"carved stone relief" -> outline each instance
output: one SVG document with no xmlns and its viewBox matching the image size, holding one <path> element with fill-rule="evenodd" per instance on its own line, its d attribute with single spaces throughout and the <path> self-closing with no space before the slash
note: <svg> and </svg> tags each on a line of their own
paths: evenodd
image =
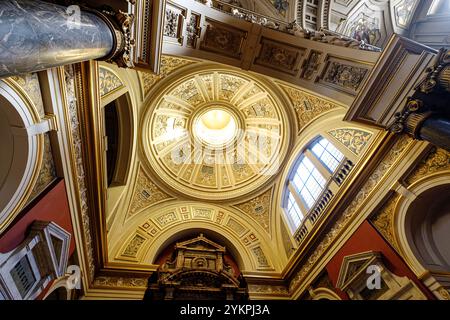
<svg viewBox="0 0 450 320">
<path fill-rule="evenodd" d="M 272 189 L 270 189 L 247 202 L 236 205 L 236 207 L 247 214 L 254 219 L 263 227 L 266 232 L 270 233 L 270 225 L 271 207 Z"/>
<path fill-rule="evenodd" d="M 201 44 L 201 49 L 216 52 L 228 56 L 239 59 L 241 55 L 244 39 L 246 32 L 236 28 L 232 28 L 218 22 L 214 22 L 210 20 L 207 20 L 208 24 L 203 41 Z"/>
<path fill-rule="evenodd" d="M 200 28 L 200 15 L 193 13 L 191 13 L 191 15 L 187 24 L 186 29 L 186 45 L 189 47 L 195 48 L 196 47 L 198 38 L 199 38 L 201 29 Z"/>
<path fill-rule="evenodd" d="M 100 67 L 99 70 L 99 86 L 100 96 L 103 97 L 109 93 L 110 93 L 122 87 L 123 85 L 122 81 L 112 72 L 105 68 Z"/>
<path fill-rule="evenodd" d="M 290 73 L 295 74 L 298 68 L 299 63 L 304 53 L 305 49 L 301 48 L 296 48 L 291 45 L 287 45 L 279 42 L 273 41 L 268 39 L 262 38 L 261 43 L 261 49 L 259 54 L 255 61 L 257 64 L 274 69 Z"/>
<path fill-rule="evenodd" d="M 450 152 L 440 148 L 433 147 L 430 152 L 425 159 L 421 161 L 415 169 L 408 177 L 405 181 L 409 184 L 413 183 L 424 177 L 434 173 L 446 170 L 450 170 Z"/>
<path fill-rule="evenodd" d="M 325 100 L 309 94 L 301 90 L 288 86 L 282 85 L 282 87 L 286 92 L 291 100 L 295 111 L 297 116 L 298 126 L 299 131 L 303 129 L 307 124 L 317 117 L 329 111 L 340 107 L 330 102 Z"/>
<path fill-rule="evenodd" d="M 33 103 L 40 117 L 42 118 L 45 116 L 45 112 L 43 104 L 42 97 L 39 80 L 36 72 L 35 73 L 27 74 L 16 76 L 10 78 L 15 81 L 26 93 L 29 97 Z"/>
<path fill-rule="evenodd" d="M 124 256 L 131 257 L 135 258 L 140 248 L 145 241 L 146 239 L 140 235 L 138 234 L 136 234 L 131 240 L 126 247 L 122 255 Z"/>
<path fill-rule="evenodd" d="M 185 16 L 185 10 L 171 5 L 167 4 L 165 12 L 165 21 L 163 34 L 167 37 L 172 38 L 178 40 L 176 41 L 182 43 L 182 27 Z"/>
<path fill-rule="evenodd" d="M 394 224 L 394 216 L 396 204 L 401 196 L 398 194 L 393 194 L 387 201 L 370 220 L 375 227 L 392 246 L 399 252 L 399 246 L 397 242 L 395 237 Z"/>
<path fill-rule="evenodd" d="M 401 27 L 406 28 L 408 25 L 417 1 L 418 0 L 401 0 L 394 8 L 396 24 Z"/>
<path fill-rule="evenodd" d="M 159 189 L 158 186 L 153 183 L 147 174 L 141 166 L 137 173 L 136 185 L 134 190 L 130 208 L 128 214 L 128 218 L 143 210 L 163 201 L 171 198 L 169 195 Z"/>
<path fill-rule="evenodd" d="M 367 131 L 359 129 L 345 128 L 341 128 L 339 129 L 335 129 L 327 132 L 342 144 L 353 153 L 356 155 L 360 155 L 367 145 L 371 138 L 373 134 Z"/>
<path fill-rule="evenodd" d="M 152 73 L 140 72 L 139 73 L 141 77 L 143 85 L 144 96 L 147 96 L 151 88 L 158 82 L 166 77 L 173 72 L 184 66 L 194 63 L 193 61 L 176 57 L 164 55 L 161 60 L 161 67 L 160 74 L 156 75 Z"/>
<path fill-rule="evenodd" d="M 317 51 L 312 50 L 309 56 L 305 61 L 303 66 L 302 77 L 303 78 L 307 80 L 313 80 L 314 75 L 317 71 L 321 63 L 320 58 L 321 60 L 322 53 Z"/>
<path fill-rule="evenodd" d="M 258 267 L 266 268 L 271 266 L 270 265 L 261 247 L 256 247 L 251 249 L 258 263 Z"/>
<path fill-rule="evenodd" d="M 179 220 L 179 218 L 176 212 L 168 212 L 170 213 L 165 213 L 161 215 L 156 218 L 156 222 L 158 223 L 160 227 L 164 227 L 167 225 Z"/>
<path fill-rule="evenodd" d="M 321 82 L 332 85 L 334 87 L 340 89 L 345 92 L 355 95 L 368 74 L 368 69 L 366 68 L 356 66 L 342 63 L 342 62 L 336 60 L 330 59 L 325 69 Z"/>
<path fill-rule="evenodd" d="M 43 158 L 41 166 L 37 180 L 34 186 L 31 194 L 27 202 L 28 203 L 30 202 L 43 191 L 57 178 L 55 165 L 51 147 L 50 138 L 47 132 L 44 136 L 44 149 Z"/>
</svg>

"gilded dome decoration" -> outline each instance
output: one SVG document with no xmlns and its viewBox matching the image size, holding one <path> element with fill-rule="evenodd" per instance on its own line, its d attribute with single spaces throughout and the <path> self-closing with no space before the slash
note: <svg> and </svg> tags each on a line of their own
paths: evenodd
<svg viewBox="0 0 450 320">
<path fill-rule="evenodd" d="M 289 125 L 276 90 L 270 84 L 239 72 L 227 70 L 206 70 L 190 74 L 177 80 L 160 90 L 146 110 L 143 137 L 143 145 L 151 167 L 171 187 L 191 197 L 215 200 L 235 198 L 260 187 L 276 173 L 285 156 L 288 145 Z"/>
</svg>

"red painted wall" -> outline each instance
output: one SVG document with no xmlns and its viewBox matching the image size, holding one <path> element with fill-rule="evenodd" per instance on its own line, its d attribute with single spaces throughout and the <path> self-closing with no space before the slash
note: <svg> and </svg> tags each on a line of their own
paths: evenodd
<svg viewBox="0 0 450 320">
<path fill-rule="evenodd" d="M 71 234 L 71 242 L 69 252 L 69 257 L 74 251 L 75 247 L 75 243 L 73 235 L 73 231 L 64 180 L 61 180 L 55 185 L 36 203 L 20 216 L 19 220 L 14 223 L 5 233 L 0 236 L 0 253 L 5 253 L 14 249 L 24 241 L 28 235 L 28 229 L 34 220 L 48 221 L 53 221 Z"/>
<path fill-rule="evenodd" d="M 435 299 L 434 295 L 421 283 L 403 260 L 384 239 L 372 225 L 366 220 L 356 231 L 326 266 L 329 276 L 334 286 L 336 285 L 341 265 L 344 257 L 350 255 L 370 251 L 378 251 L 382 253 L 385 266 L 392 272 L 397 275 L 402 277 L 405 276 L 414 281 L 429 299 Z M 344 293 L 337 289 L 336 292 L 344 299 L 348 299 L 348 296 Z"/>
</svg>

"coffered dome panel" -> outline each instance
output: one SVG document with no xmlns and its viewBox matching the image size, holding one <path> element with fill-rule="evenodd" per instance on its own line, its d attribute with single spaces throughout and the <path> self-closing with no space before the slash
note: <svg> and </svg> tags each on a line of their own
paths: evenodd
<svg viewBox="0 0 450 320">
<path fill-rule="evenodd" d="M 217 200 L 235 198 L 260 187 L 276 173 L 285 156 L 289 143 L 289 124 L 276 88 L 269 83 L 233 70 L 209 69 L 189 74 L 174 81 L 171 78 L 160 84 L 161 89 L 147 107 L 143 127 L 143 145 L 149 164 L 160 178 L 168 185 L 182 193 L 195 198 Z"/>
</svg>

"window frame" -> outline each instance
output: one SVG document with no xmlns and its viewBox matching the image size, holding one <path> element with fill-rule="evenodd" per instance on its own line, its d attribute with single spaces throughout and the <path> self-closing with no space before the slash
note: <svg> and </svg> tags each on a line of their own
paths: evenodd
<svg viewBox="0 0 450 320">
<path fill-rule="evenodd" d="M 294 236 L 301 228 L 315 209 L 324 196 L 329 190 L 330 184 L 334 182 L 333 178 L 342 166 L 348 159 L 344 152 L 340 151 L 338 147 L 327 138 L 322 135 L 318 135 L 307 144 L 299 153 L 290 169 L 285 182 L 284 187 L 282 201 L 282 208 L 291 231 Z M 298 171 L 298 169 L 305 157 L 310 161 L 314 167 L 324 179 L 325 182 L 317 198 L 308 210 L 307 205 L 300 192 L 298 192 L 293 180 Z M 327 141 L 342 154 L 342 159 L 341 159 L 333 172 L 327 166 L 311 149 L 324 138 Z M 297 227 L 289 211 L 289 197 L 290 193 L 297 200 L 297 204 L 303 217 Z M 315 157 L 316 161 L 311 161 L 310 156 Z M 323 168 L 318 169 L 317 165 L 321 165 Z M 325 177 L 324 175 L 324 170 L 328 173 Z"/>
</svg>

